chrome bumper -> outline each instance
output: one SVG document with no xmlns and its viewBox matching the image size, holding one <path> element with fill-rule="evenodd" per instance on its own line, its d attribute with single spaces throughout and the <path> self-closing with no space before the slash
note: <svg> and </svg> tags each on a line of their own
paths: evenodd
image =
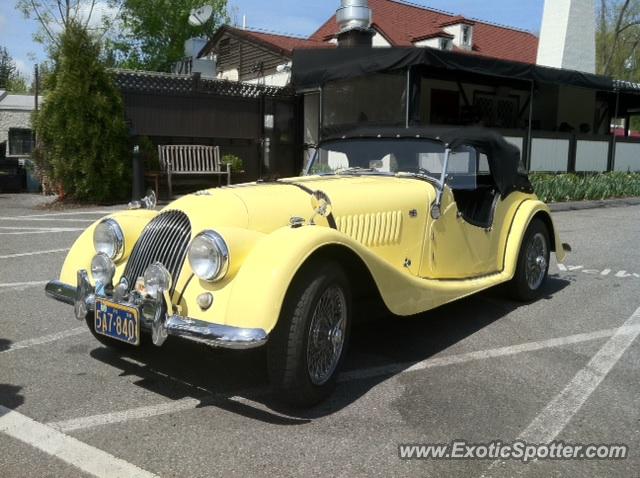
<svg viewBox="0 0 640 478">
<path fill-rule="evenodd" d="M 182 316 L 164 314 L 161 320 L 162 335 L 171 335 L 183 338 L 194 342 L 203 343 L 212 347 L 241 350 L 256 348 L 266 344 L 269 335 L 262 329 L 250 329 L 214 324 Z M 73 286 L 57 281 L 50 281 L 45 287 L 45 292 L 47 296 L 63 303 L 76 306 L 78 301 L 82 301 L 88 311 L 95 310 L 95 296 L 92 290 L 86 290 L 86 281 L 83 288 Z M 142 318 L 141 324 L 147 328 L 152 329 Z M 136 305 L 142 310 L 142 304 Z M 79 278 L 86 277 L 79 274 Z M 141 310 L 140 317 L 144 317 Z"/>
</svg>

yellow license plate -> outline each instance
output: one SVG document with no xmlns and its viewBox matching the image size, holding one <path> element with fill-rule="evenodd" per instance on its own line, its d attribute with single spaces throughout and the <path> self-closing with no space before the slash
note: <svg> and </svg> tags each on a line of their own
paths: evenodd
<svg viewBox="0 0 640 478">
<path fill-rule="evenodd" d="M 97 333 L 111 338 L 120 341 L 136 346 L 140 344 L 140 326 L 139 313 L 138 309 L 118 304 L 102 299 L 96 299 L 96 304 L 95 321 L 94 326 Z"/>
</svg>

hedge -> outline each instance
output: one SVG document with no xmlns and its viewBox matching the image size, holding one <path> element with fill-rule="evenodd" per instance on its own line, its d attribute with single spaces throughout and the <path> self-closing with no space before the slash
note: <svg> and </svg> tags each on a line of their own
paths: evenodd
<svg viewBox="0 0 640 478">
<path fill-rule="evenodd" d="M 586 174 L 546 174 L 534 173 L 529 176 L 539 198 L 545 202 L 558 202 L 592 200 L 599 200 L 615 198 L 640 197 L 640 173 L 610 172 L 612 173 Z"/>
</svg>

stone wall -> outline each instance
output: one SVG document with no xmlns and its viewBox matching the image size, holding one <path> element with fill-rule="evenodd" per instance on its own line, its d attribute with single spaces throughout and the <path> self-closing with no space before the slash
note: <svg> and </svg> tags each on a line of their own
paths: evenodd
<svg viewBox="0 0 640 478">
<path fill-rule="evenodd" d="M 8 140 L 8 133 L 10 128 L 22 128 L 31 129 L 31 117 L 32 113 L 31 111 L 15 110 L 0 110 L 0 144 Z M 8 146 L 7 148 L 7 154 L 9 153 Z"/>
</svg>

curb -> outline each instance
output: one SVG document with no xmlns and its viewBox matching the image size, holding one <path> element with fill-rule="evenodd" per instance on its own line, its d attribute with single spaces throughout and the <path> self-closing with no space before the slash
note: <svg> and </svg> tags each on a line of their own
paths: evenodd
<svg viewBox="0 0 640 478">
<path fill-rule="evenodd" d="M 633 206 L 640 205 L 640 198 L 625 198 L 621 199 L 615 199 L 591 201 L 566 202 L 562 203 L 550 203 L 549 206 L 552 212 L 559 212 L 583 210 L 606 208 Z"/>
</svg>

